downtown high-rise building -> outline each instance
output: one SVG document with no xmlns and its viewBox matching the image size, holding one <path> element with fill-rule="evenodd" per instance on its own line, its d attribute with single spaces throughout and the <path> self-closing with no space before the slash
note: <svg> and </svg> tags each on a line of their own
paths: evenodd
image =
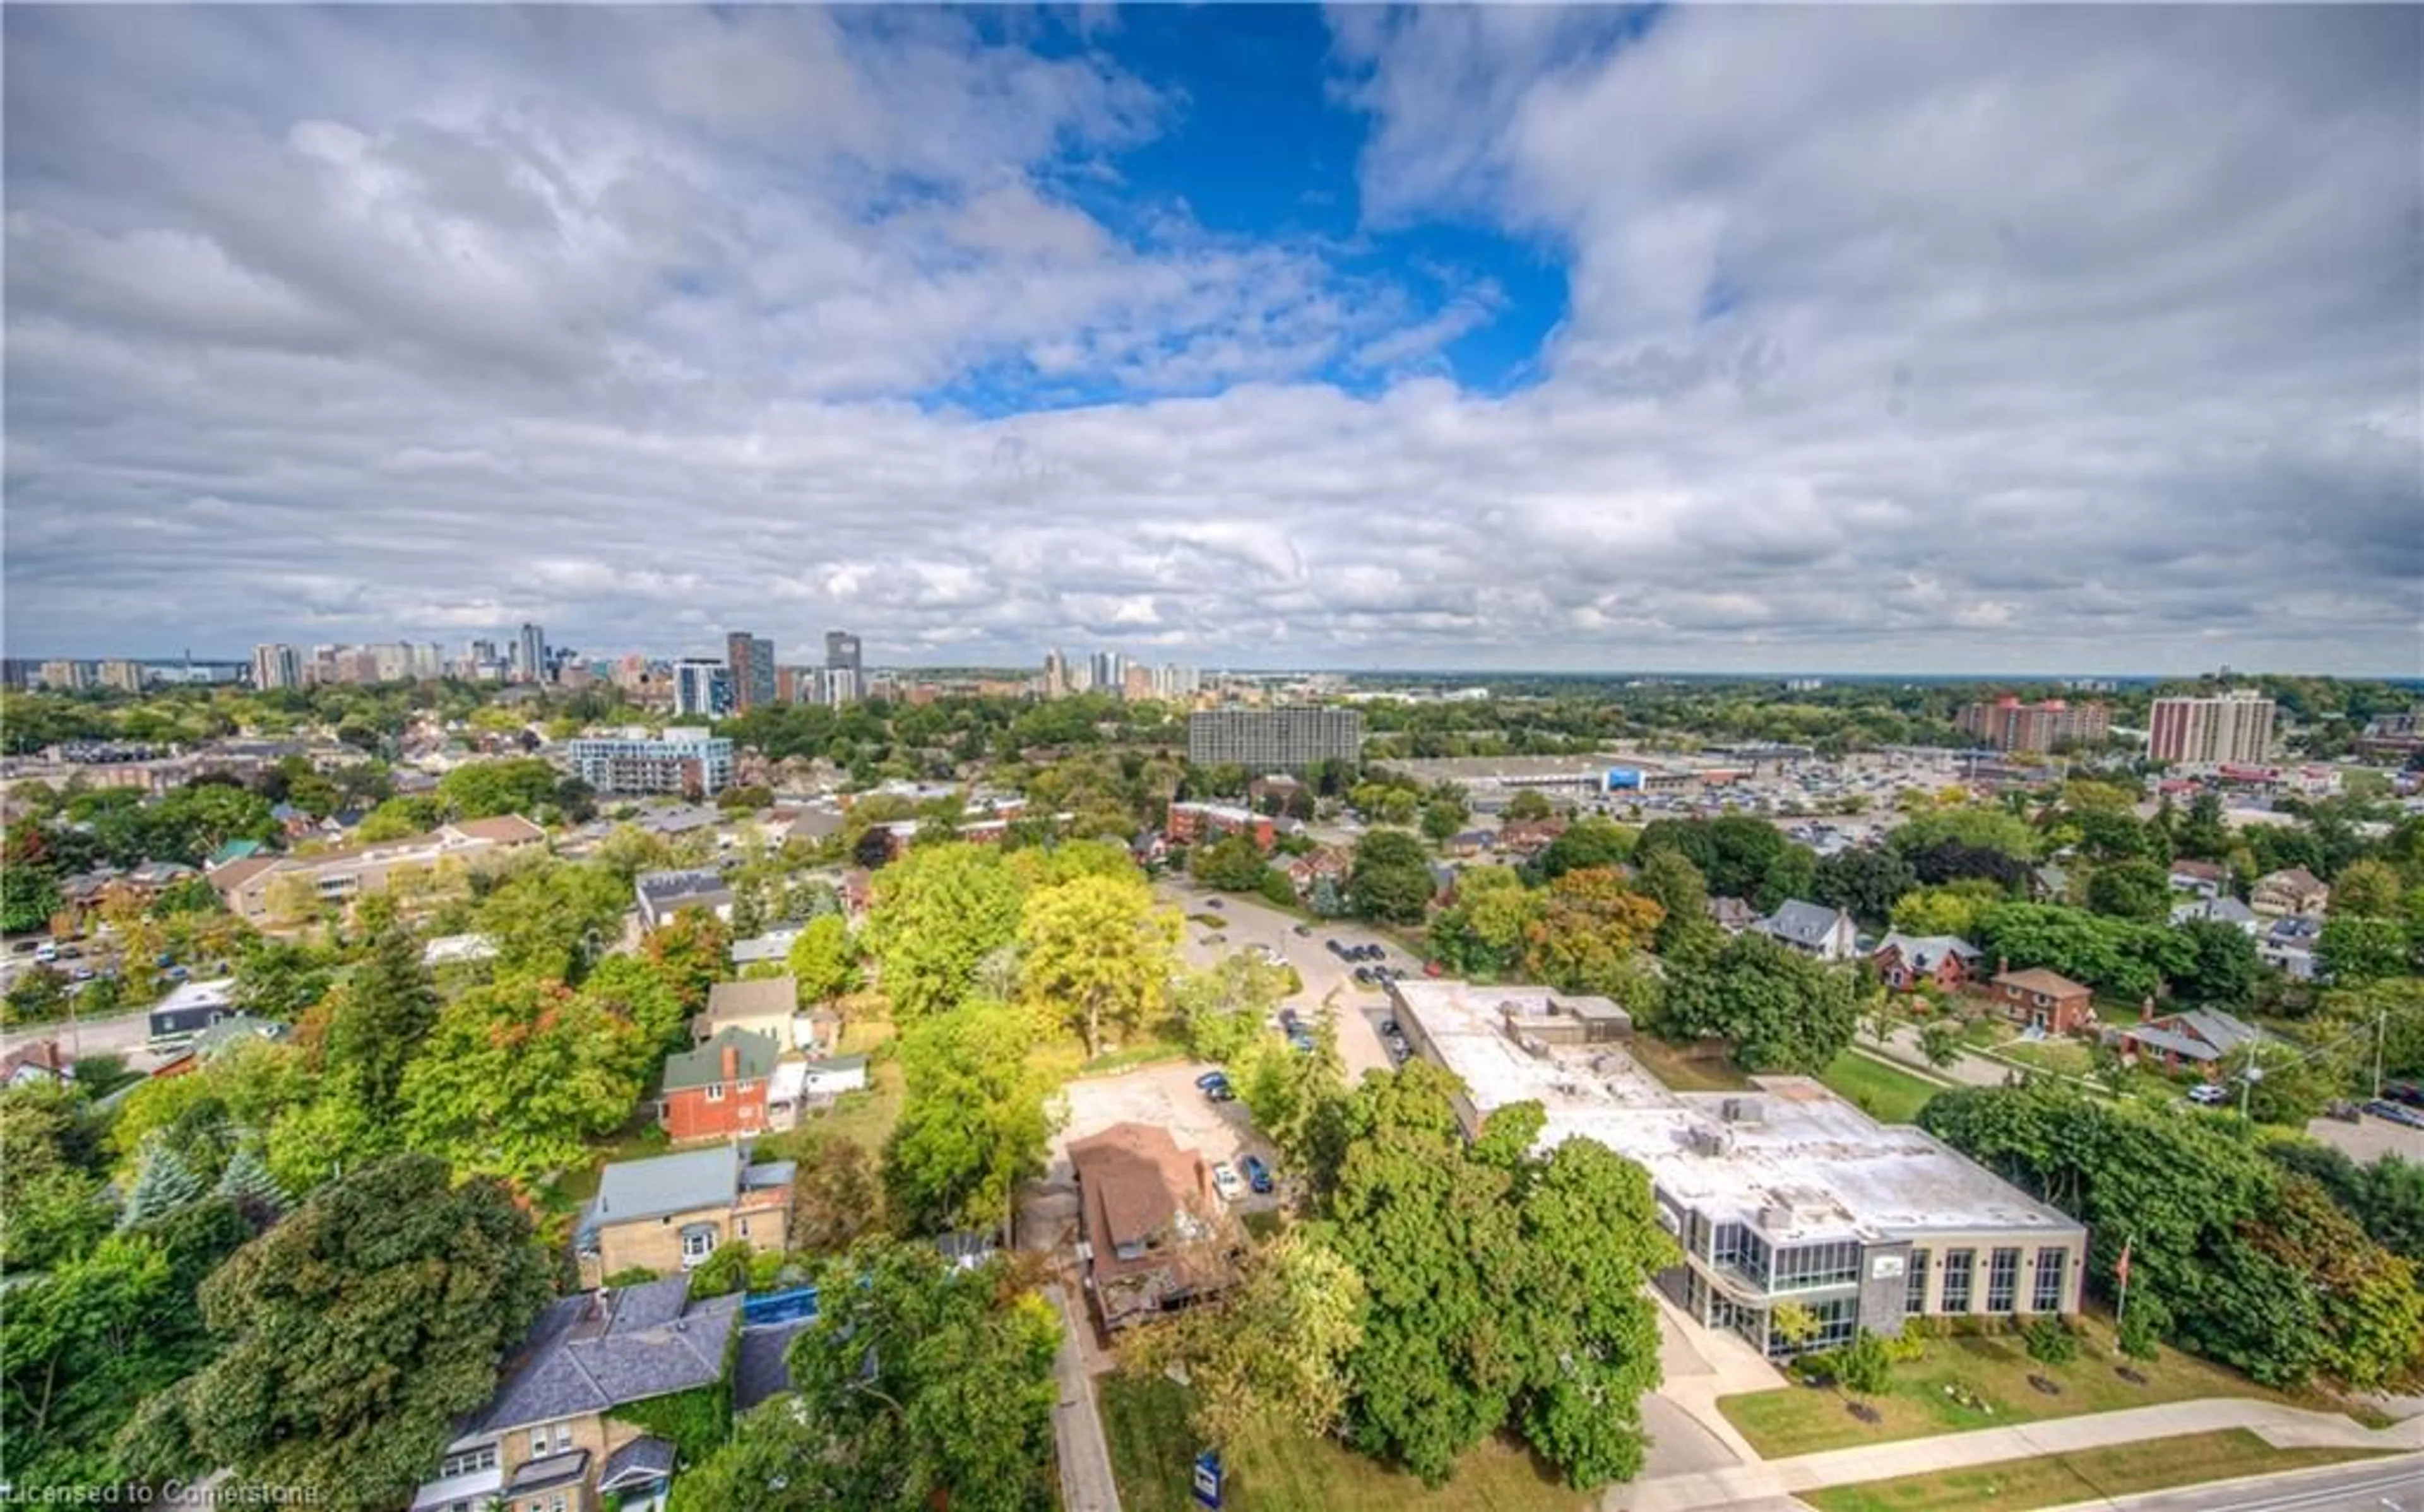
<svg viewBox="0 0 2424 1512">
<path fill-rule="evenodd" d="M 545 634 L 541 627 L 534 623 L 526 622 L 520 626 L 515 647 L 513 673 L 516 680 L 526 682 L 545 681 L 548 664 Z"/>
<path fill-rule="evenodd" d="M 1964 707 L 1955 720 L 1959 728 L 1989 747 L 2009 752 L 2043 754 L 2066 744 L 2090 744 L 2103 740 L 2110 731 L 2110 710 L 2098 702 L 2073 706 L 2058 699 L 2028 704 L 2008 696 L 1989 702 L 1973 702 Z"/>
<path fill-rule="evenodd" d="M 1070 692 L 1069 669 L 1062 652 L 1057 648 L 1047 651 L 1044 661 L 1042 693 L 1046 699 L 1063 697 Z"/>
<path fill-rule="evenodd" d="M 835 630 L 826 632 L 824 639 L 826 647 L 825 665 L 828 670 L 848 669 L 860 682 L 864 680 L 861 637 L 847 631 Z"/>
<path fill-rule="evenodd" d="M 1118 696 L 1124 692 L 1126 670 L 1126 657 L 1118 651 L 1095 651 L 1090 661 L 1089 687 L 1094 692 Z"/>
<path fill-rule="evenodd" d="M 304 683 L 304 663 L 297 647 L 291 644 L 272 644 L 256 645 L 253 651 L 251 676 L 253 687 L 264 691 L 299 688 Z"/>
<path fill-rule="evenodd" d="M 778 692 L 774 645 L 771 639 L 757 637 L 745 630 L 728 633 L 726 663 L 730 678 L 733 711 L 741 712 L 775 703 Z"/>
<path fill-rule="evenodd" d="M 733 712 L 730 673 L 724 661 L 703 658 L 684 658 L 674 665 L 675 714 L 681 718 L 721 719 Z"/>
<path fill-rule="evenodd" d="M 2276 708 L 2272 699 L 2255 690 L 2238 690 L 2215 697 L 2161 697 L 2154 700 L 2150 713 L 2148 756 L 2153 760 L 2180 765 L 2261 764 L 2270 758 Z"/>
</svg>

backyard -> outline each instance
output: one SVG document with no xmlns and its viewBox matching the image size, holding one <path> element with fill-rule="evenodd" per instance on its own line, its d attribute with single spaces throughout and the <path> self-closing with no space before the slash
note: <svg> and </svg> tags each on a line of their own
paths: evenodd
<svg viewBox="0 0 2424 1512">
<path fill-rule="evenodd" d="M 1850 1485 L 1800 1493 L 1798 1499 L 1822 1512 L 1955 1512 L 1986 1505 L 2010 1512 L 2104 1500 L 2137 1492 L 2257 1474 L 2268 1474 L 2372 1456 L 2379 1451 L 2329 1448 L 2274 1448 L 2248 1429 L 2229 1429 Z"/>
<path fill-rule="evenodd" d="M 1854 1048 L 1840 1053 L 1818 1075 L 1822 1083 L 1883 1123 L 1907 1123 L 1915 1121 L 1920 1109 L 1945 1087 L 1890 1066 Z"/>
<path fill-rule="evenodd" d="M 1328 1440 L 1246 1448 L 1230 1456 L 1222 1504 L 1237 1512 L 1579 1512 L 1591 1501 L 1563 1485 L 1519 1443 L 1493 1439 L 1464 1457 L 1449 1483 L 1436 1490 Z M 1187 1424 L 1187 1391 L 1166 1378 L 1109 1375 L 1095 1382 L 1113 1465 L 1125 1512 L 1192 1512 L 1191 1469 L 1197 1446 Z"/>
<path fill-rule="evenodd" d="M 1878 1420 L 1864 1424 L 1848 1410 L 1853 1398 L 1833 1389 L 1795 1386 L 1721 1398 L 1717 1407 L 1764 1457 L 1780 1457 L 1869 1443 L 2199 1398 L 2248 1397 L 2332 1410 L 2331 1402 L 2292 1398 L 2258 1386 L 2231 1371 L 2168 1347 L 2153 1361 L 2132 1361 L 2117 1354 L 2109 1322 L 2093 1317 L 2080 1322 L 2080 1352 L 2072 1361 L 2053 1366 L 2030 1359 L 2018 1336 L 1931 1339 L 1921 1361 L 1895 1366 L 1886 1393 L 1862 1400 Z M 1969 1407 L 1947 1393 L 1950 1387 L 1968 1391 L 1979 1405 Z M 2035 1375 L 2060 1389 L 2049 1395 L 2030 1384 Z M 2134 1383 L 2117 1373 L 2125 1366 L 2144 1379 Z"/>
</svg>

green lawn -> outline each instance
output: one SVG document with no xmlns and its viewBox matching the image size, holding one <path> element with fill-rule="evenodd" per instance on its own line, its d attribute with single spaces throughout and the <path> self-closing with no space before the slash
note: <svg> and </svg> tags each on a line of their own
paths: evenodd
<svg viewBox="0 0 2424 1512">
<path fill-rule="evenodd" d="M 1692 1045 L 1680 1045 L 1647 1035 L 1637 1035 L 1624 1045 L 1633 1058 L 1671 1090 L 1679 1091 L 1720 1091 L 1741 1090 L 1750 1086 L 1747 1077 L 1734 1065 L 1723 1042 L 1707 1042 Z"/>
<path fill-rule="evenodd" d="M 1863 1483 L 1799 1493 L 1799 1499 L 1823 1512 L 1962 1512 L 1984 1506 L 2009 1512 L 2089 1502 L 2178 1486 L 2277 1472 L 2377 1456 L 2379 1451 L 2324 1448 L 2275 1449 L 2247 1429 L 2230 1429 Z"/>
<path fill-rule="evenodd" d="M 1856 1445 L 2197 1398 L 2249 1397 L 2334 1410 L 2329 1402 L 2295 1399 L 2263 1388 L 2226 1369 L 2166 1346 L 2157 1361 L 2130 1361 L 2118 1355 L 2108 1322 L 2084 1319 L 2078 1359 L 2054 1367 L 2030 1360 L 2019 1337 L 1939 1339 L 1929 1342 L 1924 1359 L 1895 1368 L 1886 1393 L 1865 1400 L 1880 1418 L 1874 1425 L 1858 1421 L 1847 1410 L 1851 1398 L 1833 1390 L 1795 1386 L 1720 1398 L 1718 1408 L 1764 1457 L 1781 1457 Z M 1975 1393 L 1988 1410 L 1971 1410 L 1944 1395 L 1945 1386 L 1958 1383 Z M 2033 1373 L 2060 1384 L 2061 1395 L 2046 1396 L 2028 1384 Z M 2131 1384 L 2115 1374 L 2126 1363 L 2146 1377 L 2145 1385 Z"/>
<path fill-rule="evenodd" d="M 1223 1503 L 1237 1512 L 1582 1512 L 1591 1500 L 1563 1486 L 1520 1444 L 1493 1440 L 1466 1456 L 1448 1484 L 1436 1489 L 1326 1440 L 1252 1448 L 1231 1455 Z M 1191 1470 L 1196 1445 L 1186 1423 L 1187 1392 L 1165 1378 L 1111 1375 L 1097 1379 L 1096 1388 L 1122 1503 L 1128 1512 L 1192 1512 Z"/>
<path fill-rule="evenodd" d="M 1908 1123 L 1916 1120 L 1920 1108 L 1945 1087 L 1881 1062 L 1856 1050 L 1845 1050 L 1819 1074 L 1820 1081 L 1884 1123 Z"/>
<path fill-rule="evenodd" d="M 2093 1056 L 2085 1045 L 2071 1041 L 2049 1039 L 2037 1042 L 2013 1040 L 1992 1047 L 1995 1055 L 2028 1068 L 2062 1075 L 2084 1078 L 2092 1075 L 2095 1066 Z"/>
</svg>

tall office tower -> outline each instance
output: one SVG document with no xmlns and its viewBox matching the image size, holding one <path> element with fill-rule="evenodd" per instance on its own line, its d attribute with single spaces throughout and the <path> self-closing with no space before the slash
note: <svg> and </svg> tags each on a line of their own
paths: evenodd
<svg viewBox="0 0 2424 1512">
<path fill-rule="evenodd" d="M 81 661 L 70 660 L 51 660 L 41 663 L 39 674 L 40 680 L 46 690 L 63 692 L 83 690 L 90 686 L 88 666 Z"/>
<path fill-rule="evenodd" d="M 726 717 L 733 711 L 730 672 L 721 661 L 700 658 L 683 658 L 674 667 L 675 713 L 677 717 L 715 719 Z"/>
<path fill-rule="evenodd" d="M 1153 670 L 1148 666 L 1140 663 L 1128 665 L 1124 671 L 1121 692 L 1122 698 L 1130 701 L 1142 701 L 1155 697 L 1155 681 Z"/>
<path fill-rule="evenodd" d="M 2029 705 L 2009 696 L 1991 702 L 1974 702 L 1963 707 L 1955 722 L 1961 730 L 1998 749 L 2022 753 L 2047 753 L 2064 742 L 2090 743 L 2104 739 L 2109 731 L 2109 708 L 2099 702 L 2072 706 L 2059 699 Z"/>
<path fill-rule="evenodd" d="M 730 676 L 734 711 L 744 711 L 776 702 L 777 688 L 773 644 L 771 639 L 758 638 L 743 629 L 727 635 L 726 665 Z"/>
<path fill-rule="evenodd" d="M 520 627 L 515 648 L 514 673 L 517 680 L 528 682 L 544 681 L 547 671 L 546 641 L 542 628 L 536 624 L 526 622 Z"/>
<path fill-rule="evenodd" d="M 255 646 L 252 659 L 252 681 L 257 690 L 293 689 L 301 686 L 304 678 L 302 659 L 296 647 L 286 644 L 265 644 Z"/>
<path fill-rule="evenodd" d="M 415 643 L 410 647 L 410 676 L 418 680 L 436 679 L 442 675 L 443 653 L 438 643 Z"/>
<path fill-rule="evenodd" d="M 825 665 L 828 670 L 848 670 L 852 675 L 853 689 L 864 685 L 864 672 L 861 637 L 850 632 L 836 630 L 825 633 Z"/>
<path fill-rule="evenodd" d="M 412 665 L 412 648 L 403 642 L 391 645 L 382 644 L 367 648 L 374 659 L 374 677 L 378 682 L 391 682 L 406 680 L 410 676 Z"/>
<path fill-rule="evenodd" d="M 141 692 L 146 679 L 146 669 L 139 663 L 129 660 L 112 659 L 99 661 L 96 671 L 99 684 L 104 688 L 132 692 Z"/>
<path fill-rule="evenodd" d="M 1122 653 L 1115 651 L 1097 651 L 1092 655 L 1090 683 L 1094 692 L 1118 696 L 1124 691 L 1126 659 Z"/>
<path fill-rule="evenodd" d="M 1044 697 L 1058 698 L 1065 695 L 1069 691 L 1068 666 L 1061 651 L 1056 647 L 1046 653 L 1044 663 Z"/>
<path fill-rule="evenodd" d="M 821 676 L 821 701 L 830 707 L 839 707 L 853 703 L 866 696 L 868 691 L 859 669 L 849 666 L 836 666 L 823 669 Z"/>
<path fill-rule="evenodd" d="M 1360 766 L 1364 734 L 1363 716 L 1359 710 L 1311 706 L 1293 706 L 1271 708 L 1227 708 L 1193 712 L 1188 721 L 1188 762 L 1198 766 L 1238 764 L 1252 773 L 1302 770 L 1326 759 Z"/>
<path fill-rule="evenodd" d="M 2187 765 L 2260 764 L 2270 757 L 2275 711 L 2274 701 L 2256 690 L 2237 690 L 2217 697 L 2165 697 L 2154 699 L 2149 724 L 2149 757 L 2155 760 Z"/>
</svg>

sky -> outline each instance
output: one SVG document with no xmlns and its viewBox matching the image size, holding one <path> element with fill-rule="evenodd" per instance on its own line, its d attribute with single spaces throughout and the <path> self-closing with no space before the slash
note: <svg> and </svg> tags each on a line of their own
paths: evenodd
<svg viewBox="0 0 2424 1512">
<path fill-rule="evenodd" d="M 467 641 L 534 620 L 585 654 L 707 652 L 742 628 L 810 662 L 825 629 L 858 630 L 871 664 L 1034 664 L 1050 646 L 1210 666 L 1837 672 L 2424 672 L 2424 10 L 2394 7 L 1112 8 L 5 8 L 6 441 L 0 616 L 8 655 L 243 655 L 254 642 Z"/>
</svg>

